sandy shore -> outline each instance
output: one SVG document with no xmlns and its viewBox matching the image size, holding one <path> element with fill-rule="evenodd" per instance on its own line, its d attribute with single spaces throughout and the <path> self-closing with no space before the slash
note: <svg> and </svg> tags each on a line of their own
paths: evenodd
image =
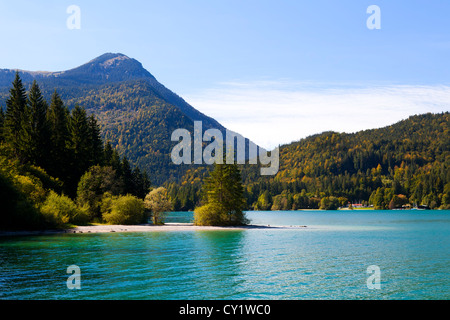
<svg viewBox="0 0 450 320">
<path fill-rule="evenodd" d="M 253 225 L 234 227 L 203 226 L 195 226 L 191 223 L 168 223 L 164 225 L 118 225 L 103 225 L 81 226 L 74 228 L 62 230 L 25 231 L 0 231 L 0 236 L 14 236 L 37 235 L 57 234 L 66 233 L 98 233 L 121 232 L 148 232 L 171 231 L 197 231 L 220 230 L 224 231 L 229 230 L 267 229 L 293 229 L 306 228 L 306 226 L 275 226 Z"/>
<path fill-rule="evenodd" d="M 170 231 L 187 231 L 210 230 L 221 230 L 240 229 L 244 229 L 249 227 L 225 227 L 203 226 L 194 226 L 193 224 L 185 223 L 170 223 L 163 225 L 150 225 L 152 224 L 144 225 L 106 225 L 84 226 L 80 226 L 76 228 L 67 230 L 67 232 L 72 233 L 93 233 L 116 232 L 147 232 Z"/>
</svg>

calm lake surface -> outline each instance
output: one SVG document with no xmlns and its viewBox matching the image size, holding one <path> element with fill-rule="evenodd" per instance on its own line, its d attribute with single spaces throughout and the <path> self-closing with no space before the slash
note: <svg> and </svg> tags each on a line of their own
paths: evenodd
<svg viewBox="0 0 450 320">
<path fill-rule="evenodd" d="M 343 211 L 247 212 L 253 224 L 292 226 L 307 226 L 307 228 L 210 231 L 182 231 L 137 233 L 69 234 L 7 238 L 0 238 L 0 299 L 450 299 L 450 211 L 356 211 Z M 68 290 L 67 285 L 67 266 L 76 265 L 81 269 L 81 289 Z M 379 266 L 381 289 L 368 289 L 367 281 L 373 274 L 366 271 L 372 265 Z M 192 218 L 192 213 L 171 213 L 167 222 L 189 222 Z"/>
</svg>

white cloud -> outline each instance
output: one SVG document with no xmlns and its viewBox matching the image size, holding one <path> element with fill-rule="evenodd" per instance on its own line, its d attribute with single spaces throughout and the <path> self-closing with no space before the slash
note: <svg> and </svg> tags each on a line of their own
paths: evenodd
<svg viewBox="0 0 450 320">
<path fill-rule="evenodd" d="M 327 131 L 350 132 L 387 126 L 415 114 L 448 111 L 450 100 L 450 86 L 377 85 L 371 87 L 306 83 L 291 83 L 287 81 L 261 81 L 248 83 L 238 82 L 229 82 L 196 94 L 184 95 L 189 103 L 202 112 L 216 119 L 226 127 L 247 137 L 265 148 L 272 148 L 279 144 L 289 143 L 310 135 Z"/>
</svg>

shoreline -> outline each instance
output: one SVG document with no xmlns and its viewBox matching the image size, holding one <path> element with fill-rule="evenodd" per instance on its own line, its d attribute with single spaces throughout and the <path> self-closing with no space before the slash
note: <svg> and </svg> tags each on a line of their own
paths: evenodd
<svg viewBox="0 0 450 320">
<path fill-rule="evenodd" d="M 33 236 L 59 234 L 86 234 L 109 233 L 138 232 L 156 232 L 179 231 L 220 231 L 266 229 L 305 229 L 307 226 L 281 226 L 259 225 L 231 226 L 196 226 L 191 223 L 167 223 L 164 225 L 154 225 L 150 224 L 138 225 L 102 225 L 80 226 L 74 228 L 53 230 L 14 231 L 0 231 L 0 237 L 17 236 Z"/>
</svg>

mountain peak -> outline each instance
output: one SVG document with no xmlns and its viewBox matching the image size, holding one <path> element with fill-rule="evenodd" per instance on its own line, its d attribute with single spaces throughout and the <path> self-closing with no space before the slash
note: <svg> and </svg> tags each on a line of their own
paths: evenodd
<svg viewBox="0 0 450 320">
<path fill-rule="evenodd" d="M 86 85 L 93 86 L 99 86 L 107 84 L 129 81 L 142 80 L 148 83 L 154 92 L 161 98 L 172 105 L 178 107 L 187 116 L 192 120 L 202 120 L 205 128 L 214 128 L 223 129 L 225 128 L 213 119 L 206 116 L 191 106 L 186 101 L 157 81 L 155 77 L 148 71 L 143 66 L 139 61 L 124 54 L 120 53 L 113 53 L 109 52 L 101 55 L 80 66 L 65 71 L 53 72 L 41 72 L 19 71 L 23 82 L 29 84 L 36 79 L 41 87 L 59 88 L 57 89 L 78 87 Z M 9 88 L 15 76 L 15 71 L 7 69 L 0 69 L 0 87 Z M 3 101 L 0 94 L 0 106 Z"/>
<path fill-rule="evenodd" d="M 88 62 L 87 64 L 98 64 L 106 68 L 109 67 L 120 64 L 121 62 L 129 60 L 134 60 L 121 53 L 106 53 Z"/>
<path fill-rule="evenodd" d="M 153 75 L 144 68 L 140 62 L 121 53 L 106 53 L 78 67 L 65 71 L 53 74 L 61 80 L 64 78 L 72 79 L 74 77 L 84 83 L 99 83 L 123 81 L 138 79 L 154 79 Z"/>
</svg>

